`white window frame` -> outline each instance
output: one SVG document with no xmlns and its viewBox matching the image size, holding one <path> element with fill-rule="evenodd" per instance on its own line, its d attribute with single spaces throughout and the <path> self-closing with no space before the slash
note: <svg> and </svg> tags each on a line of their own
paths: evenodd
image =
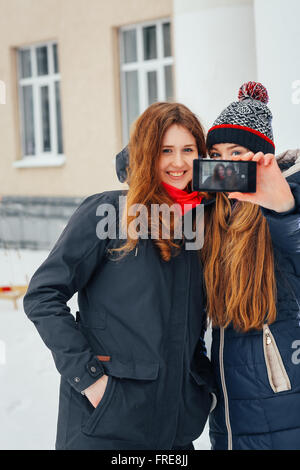
<svg viewBox="0 0 300 470">
<path fill-rule="evenodd" d="M 53 41 L 41 42 L 18 48 L 17 53 L 18 75 L 19 103 L 19 116 L 21 132 L 22 154 L 22 158 L 12 163 L 14 167 L 57 166 L 63 165 L 65 161 L 65 155 L 62 153 L 58 154 L 58 139 L 56 110 L 55 91 L 55 82 L 61 83 L 61 77 L 60 73 L 55 73 L 54 66 L 53 45 L 58 45 L 57 41 Z M 33 112 L 35 145 L 35 155 L 25 155 L 25 140 L 23 120 L 23 105 L 22 92 L 21 88 L 26 85 L 31 85 L 33 92 Z M 42 118 L 41 113 L 40 90 L 41 86 L 48 86 L 49 94 L 49 112 L 50 126 L 51 152 L 44 152 L 42 148 Z M 48 74 L 43 76 L 37 76 L 37 67 L 36 54 L 34 54 L 34 49 L 47 46 L 48 68 Z M 31 62 L 32 76 L 28 78 L 21 78 L 21 68 L 20 51 L 30 50 Z"/>
<path fill-rule="evenodd" d="M 147 72 L 152 71 L 157 71 L 158 101 L 166 101 L 165 88 L 164 67 L 170 65 L 174 65 L 174 60 L 173 56 L 168 57 L 164 57 L 163 52 L 163 24 L 169 22 L 172 30 L 172 25 L 171 18 L 167 17 L 162 19 L 127 25 L 119 28 L 120 71 L 121 102 L 122 112 L 122 133 L 124 146 L 128 141 L 128 119 L 126 107 L 125 72 L 134 71 L 138 71 L 139 97 L 139 115 L 148 107 Z M 149 26 L 153 26 L 156 25 L 157 59 L 143 60 L 143 36 L 143 28 Z M 137 33 L 137 62 L 123 63 L 124 53 L 122 34 L 124 31 L 133 30 L 134 28 Z M 175 95 L 175 87 L 173 92 Z M 172 51 L 172 42 L 171 49 Z"/>
</svg>

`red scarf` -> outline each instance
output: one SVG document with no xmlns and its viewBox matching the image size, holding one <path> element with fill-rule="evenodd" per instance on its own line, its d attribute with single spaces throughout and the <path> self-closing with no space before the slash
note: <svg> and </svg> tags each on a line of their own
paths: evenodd
<svg viewBox="0 0 300 470">
<path fill-rule="evenodd" d="M 191 192 L 190 193 L 184 190 L 179 189 L 175 187 L 164 182 L 160 182 L 164 187 L 173 200 L 181 206 L 182 214 L 184 214 L 192 208 L 190 206 L 191 204 L 193 209 L 195 207 L 202 202 L 202 198 L 197 191 Z"/>
</svg>

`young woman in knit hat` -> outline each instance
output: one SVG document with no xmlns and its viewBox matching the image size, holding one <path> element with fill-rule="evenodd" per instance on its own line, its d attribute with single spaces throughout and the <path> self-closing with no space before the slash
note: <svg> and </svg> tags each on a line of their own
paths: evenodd
<svg viewBox="0 0 300 470">
<path fill-rule="evenodd" d="M 216 203 L 208 207 L 205 216 L 205 242 L 201 251 L 207 295 L 207 313 L 212 321 L 213 335 L 211 359 L 218 385 L 218 404 L 210 416 L 210 436 L 213 450 L 228 449 L 300 449 L 300 212 L 300 161 L 295 159 L 276 161 L 271 122 L 272 114 L 267 106 L 268 96 L 266 89 L 260 83 L 248 82 L 239 89 L 239 101 L 231 103 L 218 117 L 208 132 L 207 143 L 210 158 L 229 160 L 252 160 L 257 162 L 257 193 L 218 192 L 214 194 Z"/>
</svg>

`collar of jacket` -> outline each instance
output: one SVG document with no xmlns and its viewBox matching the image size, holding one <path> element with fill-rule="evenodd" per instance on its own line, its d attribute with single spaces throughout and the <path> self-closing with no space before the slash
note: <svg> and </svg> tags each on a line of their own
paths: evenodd
<svg viewBox="0 0 300 470">
<path fill-rule="evenodd" d="M 214 203 L 215 203 L 216 199 L 214 196 L 212 199 L 208 199 L 204 198 L 202 199 L 201 204 L 202 205 L 208 206 Z"/>
</svg>

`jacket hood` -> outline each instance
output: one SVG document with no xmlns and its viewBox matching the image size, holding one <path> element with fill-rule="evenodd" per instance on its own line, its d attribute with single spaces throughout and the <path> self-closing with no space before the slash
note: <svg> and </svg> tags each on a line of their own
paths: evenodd
<svg viewBox="0 0 300 470">
<path fill-rule="evenodd" d="M 129 165 L 129 157 L 128 146 L 127 146 L 123 148 L 121 152 L 119 152 L 116 156 L 115 165 L 117 176 L 120 182 L 123 183 L 126 181 L 127 177 L 127 169 Z"/>
<path fill-rule="evenodd" d="M 300 149 L 295 149 L 291 150 L 288 150 L 276 156 L 276 159 L 279 166 L 285 177 L 287 177 L 298 172 L 300 169 Z"/>
</svg>

